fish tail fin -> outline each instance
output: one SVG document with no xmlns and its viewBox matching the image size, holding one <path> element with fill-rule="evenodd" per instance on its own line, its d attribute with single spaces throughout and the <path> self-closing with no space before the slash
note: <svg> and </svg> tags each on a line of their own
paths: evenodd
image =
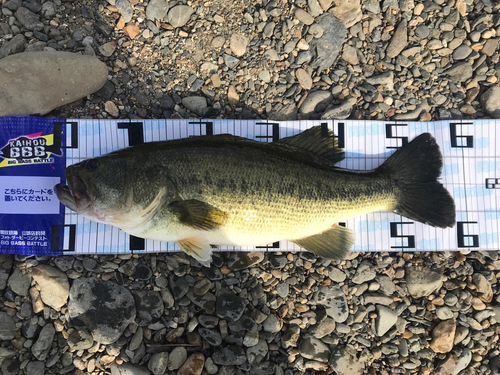
<svg viewBox="0 0 500 375">
<path fill-rule="evenodd" d="M 443 163 L 441 152 L 433 136 L 427 132 L 419 136 L 392 155 L 388 160 L 378 168 L 377 172 L 389 175 L 399 188 L 398 200 L 394 212 L 413 220 L 433 226 L 442 228 L 453 227 L 455 223 L 455 202 L 449 193 L 437 179 L 440 175 Z"/>
</svg>

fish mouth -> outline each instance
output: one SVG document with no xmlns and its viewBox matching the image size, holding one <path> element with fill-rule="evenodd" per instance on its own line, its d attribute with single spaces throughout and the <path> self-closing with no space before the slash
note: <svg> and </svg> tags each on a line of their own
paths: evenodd
<svg viewBox="0 0 500 375">
<path fill-rule="evenodd" d="M 65 172 L 68 185 L 64 184 L 57 184 L 54 189 L 59 200 L 66 206 L 76 212 L 82 211 L 86 209 L 90 206 L 91 202 L 91 197 L 89 193 L 88 189 L 82 179 L 74 175 L 69 168 Z"/>
</svg>

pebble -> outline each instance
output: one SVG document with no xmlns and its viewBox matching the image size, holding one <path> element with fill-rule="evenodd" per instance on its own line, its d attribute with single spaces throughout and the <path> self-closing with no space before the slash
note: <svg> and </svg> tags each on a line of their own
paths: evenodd
<svg viewBox="0 0 500 375">
<path fill-rule="evenodd" d="M 296 78 L 303 89 L 308 90 L 312 88 L 313 82 L 311 76 L 303 69 L 297 69 L 296 72 Z"/>
<path fill-rule="evenodd" d="M 201 337 L 206 341 L 212 346 L 220 346 L 222 343 L 222 338 L 219 332 L 216 331 L 211 329 L 205 328 L 199 328 L 198 331 Z"/>
<path fill-rule="evenodd" d="M 132 19 L 133 14 L 133 10 L 129 0 L 116 0 L 115 5 L 121 15 L 124 19 L 125 23 L 129 23 Z"/>
<path fill-rule="evenodd" d="M 319 90 L 309 93 L 300 108 L 300 112 L 305 120 L 306 119 L 315 113 L 323 112 L 326 108 L 331 102 L 334 96 L 328 91 Z"/>
<path fill-rule="evenodd" d="M 259 339 L 257 344 L 247 348 L 246 351 L 246 356 L 248 361 L 251 366 L 255 366 L 262 362 L 264 358 L 265 358 L 269 351 L 267 342 L 263 339 Z"/>
<path fill-rule="evenodd" d="M 316 338 L 311 336 L 307 336 L 301 341 L 300 346 L 300 355 L 305 358 L 317 361 L 323 362 L 327 362 L 329 358 L 330 354 L 330 349 L 323 342 Z"/>
<path fill-rule="evenodd" d="M 396 29 L 394 34 L 387 48 L 386 53 L 388 57 L 393 58 L 399 55 L 405 47 L 407 47 L 408 42 L 407 33 L 408 35 L 407 26 L 407 22 L 405 18 L 404 20 L 400 22 Z"/>
<path fill-rule="evenodd" d="M 34 31 L 39 31 L 43 30 L 44 26 L 42 22 L 40 21 L 39 16 L 34 13 L 28 9 L 24 7 L 19 7 L 15 13 L 15 16 L 17 19 L 26 29 Z"/>
<path fill-rule="evenodd" d="M 179 347 L 174 347 L 174 348 L 170 353 L 168 357 L 168 370 L 171 371 L 178 370 L 186 361 L 188 356 L 187 354 L 187 350 L 182 346 L 177 346 Z"/>
<path fill-rule="evenodd" d="M 113 363 L 110 368 L 111 370 L 111 375 L 150 375 L 150 373 L 147 368 L 130 363 L 124 363 L 120 365 L 116 364 L 118 363 Z"/>
<path fill-rule="evenodd" d="M 195 12 L 194 9 L 189 6 L 185 5 L 177 5 L 168 10 L 167 21 L 172 27 L 177 28 L 181 27 L 187 24 L 192 14 Z"/>
<path fill-rule="evenodd" d="M 3 312 L 0 312 L 0 340 L 12 340 L 15 336 L 16 330 L 16 325 L 14 319 L 5 312 L 1 311 Z"/>
<path fill-rule="evenodd" d="M 337 106 L 331 105 L 333 106 L 328 107 L 323 114 L 322 113 L 321 119 L 347 119 L 351 114 L 353 108 L 352 104 L 350 100 L 346 100 L 341 104 Z"/>
<path fill-rule="evenodd" d="M 363 260 L 358 267 L 355 274 L 352 278 L 352 282 L 356 284 L 361 284 L 374 279 L 376 275 L 376 272 L 372 264 L 369 260 Z"/>
<path fill-rule="evenodd" d="M 300 336 L 300 327 L 296 326 L 297 325 L 293 325 L 289 327 L 288 327 L 286 331 L 281 335 L 281 342 L 283 346 L 285 349 L 297 346 L 297 342 Z"/>
<path fill-rule="evenodd" d="M 51 348 L 53 340 L 55 333 L 55 329 L 53 324 L 46 324 L 42 329 L 38 337 L 31 348 L 31 351 L 34 357 L 40 361 L 44 361 L 47 357 Z"/>
<path fill-rule="evenodd" d="M 187 109 L 196 114 L 199 116 L 203 116 L 205 112 L 206 112 L 208 108 L 207 105 L 207 101 L 205 97 L 199 96 L 189 96 L 191 97 L 186 97 L 182 99 L 182 103 Z"/>
<path fill-rule="evenodd" d="M 31 361 L 27 364 L 26 369 L 26 375 L 44 375 L 45 371 L 45 367 L 44 362 L 40 361 Z"/>
<path fill-rule="evenodd" d="M 24 296 L 28 295 L 28 291 L 31 283 L 31 276 L 25 272 L 20 269 L 15 268 L 12 273 L 8 279 L 7 284 L 12 291 L 20 296 Z"/>
<path fill-rule="evenodd" d="M 159 292 L 148 290 L 138 290 L 133 293 L 134 301 L 135 299 L 136 316 L 138 320 L 138 324 L 141 326 L 145 326 L 155 322 L 160 319 L 163 314 L 164 310 L 164 306 L 162 298 Z"/>
<path fill-rule="evenodd" d="M 456 323 L 454 319 L 450 319 L 440 322 L 432 331 L 432 335 L 433 339 L 430 344 L 430 348 L 436 353 L 446 353 L 450 352 L 453 348 L 456 328 Z"/>
<path fill-rule="evenodd" d="M 177 375 L 201 375 L 204 367 L 205 359 L 204 355 L 201 353 L 194 353 L 189 356 L 185 362 L 179 370 L 178 369 Z"/>
<path fill-rule="evenodd" d="M 405 278 L 407 287 L 410 294 L 413 298 L 419 298 L 428 296 L 438 289 L 442 287 L 442 277 L 441 273 L 435 270 L 427 269 L 417 269 L 412 267 L 406 269 L 405 274 Z"/>
<path fill-rule="evenodd" d="M 454 65 L 449 69 L 444 72 L 443 74 L 451 76 L 451 77 L 460 82 L 463 82 L 467 80 L 472 77 L 473 73 L 473 70 L 471 65 L 467 62 L 461 62 L 463 63 L 458 63 Z"/>
<path fill-rule="evenodd" d="M 264 320 L 262 324 L 263 328 L 264 331 L 272 333 L 276 333 L 280 331 L 283 325 L 283 321 L 275 315 L 271 314 Z"/>
<path fill-rule="evenodd" d="M 398 318 L 397 313 L 393 310 L 384 306 L 377 305 L 377 316 L 375 319 L 375 331 L 378 336 L 384 336 L 396 323 Z"/>
<path fill-rule="evenodd" d="M 493 118 L 500 118 L 500 87 L 496 86 L 491 86 L 488 90 L 483 93 L 480 98 L 480 102 L 482 107 L 487 114 Z"/>
<path fill-rule="evenodd" d="M 159 352 L 161 353 L 156 353 L 152 355 L 148 362 L 148 369 L 155 375 L 160 375 L 165 373 L 167 369 L 169 356 L 168 352 Z"/>
<path fill-rule="evenodd" d="M 58 311 L 66 304 L 69 296 L 69 285 L 68 278 L 65 273 L 56 268 L 46 265 L 40 265 L 32 269 L 32 276 L 40 291 L 40 295 L 43 302 L 47 305 Z"/>
<path fill-rule="evenodd" d="M 339 348 L 330 359 L 330 363 L 335 370 L 336 374 L 341 375 L 363 375 L 365 368 L 365 364 L 361 361 L 357 360 L 356 356 L 352 356 L 345 348 Z"/>
<path fill-rule="evenodd" d="M 315 38 L 311 41 L 310 46 L 311 50 L 315 51 L 314 60 L 310 66 L 315 69 L 320 68 L 322 69 L 331 67 L 336 60 L 344 42 L 347 32 L 346 26 L 337 18 L 329 13 L 324 13 L 315 19 L 315 21 L 323 30 L 323 35 L 319 38 Z"/>
<path fill-rule="evenodd" d="M 462 45 L 460 46 L 454 50 L 453 55 L 453 59 L 456 60 L 463 60 L 465 59 L 471 54 L 472 50 L 468 45 Z"/>
<path fill-rule="evenodd" d="M 94 277 L 90 278 L 80 278 L 74 281 L 70 289 L 68 307 L 69 317 L 74 320 L 74 325 L 85 327 L 90 331 L 95 341 L 104 344 L 110 344 L 118 340 L 128 326 L 135 319 L 136 313 L 135 302 L 131 292 L 119 285 L 110 281 L 103 281 Z M 94 324 L 97 320 L 101 324 Z M 113 296 L 112 300 L 109 296 Z"/>
<path fill-rule="evenodd" d="M 213 362 L 218 365 L 229 366 L 238 366 L 243 364 L 247 359 L 245 351 L 240 346 L 236 346 L 228 346 L 224 347 L 221 351 L 216 351 L 212 356 Z"/>
<path fill-rule="evenodd" d="M 314 17 L 313 17 L 307 12 L 300 8 L 298 8 L 295 12 L 295 17 L 301 22 L 306 25 L 311 25 L 314 21 Z"/>
<path fill-rule="evenodd" d="M 105 111 L 114 117 L 118 117 L 119 115 L 119 110 L 115 104 L 111 101 L 107 101 L 106 103 L 105 101 Z"/>
<path fill-rule="evenodd" d="M 472 359 L 472 353 L 470 349 L 466 348 L 464 348 L 461 354 L 456 362 L 455 366 L 451 374 L 452 375 L 458 375 L 460 372 L 468 367 Z"/>
<path fill-rule="evenodd" d="M 150 0 L 146 8 L 146 18 L 149 20 L 153 21 L 158 20 L 162 21 L 165 17 L 168 11 L 169 5 L 167 0 Z"/>
<path fill-rule="evenodd" d="M 242 315 L 244 311 L 246 304 L 244 300 L 238 296 L 231 294 L 222 294 L 217 298 L 216 307 L 216 312 L 218 317 L 230 321 L 237 321 Z"/>
<path fill-rule="evenodd" d="M 246 35 L 240 34 L 232 34 L 230 40 L 230 48 L 234 55 L 240 57 L 244 55 L 246 51 L 249 41 L 248 37 Z"/>
</svg>

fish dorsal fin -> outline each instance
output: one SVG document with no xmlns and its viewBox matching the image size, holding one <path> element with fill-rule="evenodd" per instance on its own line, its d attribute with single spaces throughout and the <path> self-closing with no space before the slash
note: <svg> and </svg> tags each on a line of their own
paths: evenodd
<svg viewBox="0 0 500 375">
<path fill-rule="evenodd" d="M 222 225 L 227 220 L 227 214 L 215 207 L 207 203 L 194 199 L 186 200 L 175 201 L 169 204 L 168 209 L 176 215 L 180 223 L 191 227 L 195 229 L 210 231 L 216 229 Z"/>
<path fill-rule="evenodd" d="M 292 241 L 301 247 L 315 254 L 329 259 L 340 260 L 344 259 L 347 254 L 354 244 L 355 240 L 355 235 L 354 231 L 339 225 L 333 225 L 330 229 L 319 234 L 297 240 Z"/>
<path fill-rule="evenodd" d="M 315 126 L 296 135 L 280 139 L 279 143 L 294 147 L 313 155 L 320 159 L 321 161 L 326 162 L 331 165 L 335 164 L 341 161 L 345 158 L 344 150 L 338 147 L 338 140 L 330 129 L 325 129 L 321 126 Z"/>
<path fill-rule="evenodd" d="M 185 253 L 191 256 L 197 260 L 201 264 L 206 267 L 210 267 L 212 259 L 212 249 L 210 244 L 205 243 L 198 239 L 190 238 L 192 239 L 186 239 L 177 241 L 177 243 Z"/>
</svg>

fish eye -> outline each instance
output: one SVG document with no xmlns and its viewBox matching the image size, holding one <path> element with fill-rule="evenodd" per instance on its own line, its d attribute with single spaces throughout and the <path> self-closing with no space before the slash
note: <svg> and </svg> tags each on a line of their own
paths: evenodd
<svg viewBox="0 0 500 375">
<path fill-rule="evenodd" d="M 86 166 L 87 170 L 91 171 L 95 171 L 97 169 L 98 165 L 98 161 L 95 159 L 91 159 L 86 162 Z"/>
</svg>

